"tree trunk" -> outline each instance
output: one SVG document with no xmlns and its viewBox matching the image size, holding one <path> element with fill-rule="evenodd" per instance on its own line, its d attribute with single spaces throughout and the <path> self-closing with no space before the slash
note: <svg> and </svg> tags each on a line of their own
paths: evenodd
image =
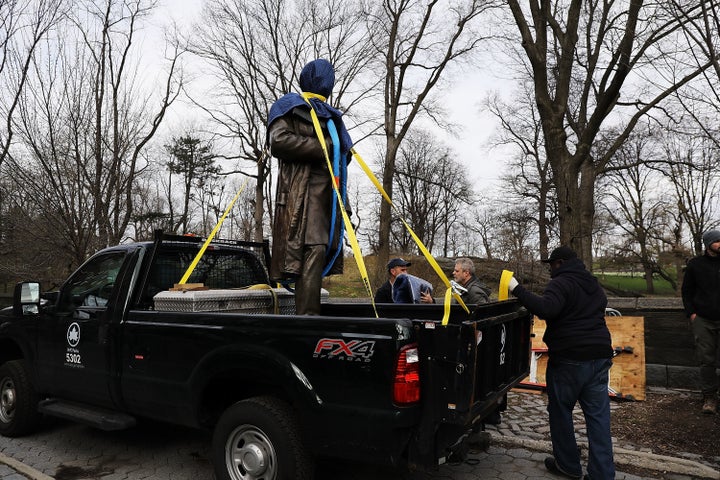
<svg viewBox="0 0 720 480">
<path fill-rule="evenodd" d="M 552 163 L 558 196 L 558 216 L 559 222 L 560 244 L 571 247 L 585 263 L 587 268 L 592 270 L 592 231 L 594 215 L 594 198 L 596 174 L 594 167 L 590 158 L 578 159 L 571 156 L 562 146 L 553 151 L 548 148 L 547 154 L 554 159 Z"/>
<path fill-rule="evenodd" d="M 651 295 L 655 293 L 654 286 L 653 275 L 653 271 L 651 267 L 647 266 L 644 269 L 644 276 L 646 284 L 646 293 Z"/>
<path fill-rule="evenodd" d="M 264 210 L 264 192 L 266 175 L 267 161 L 265 155 L 257 161 L 257 178 L 255 190 L 254 228 L 254 241 L 259 242 L 263 242 L 264 234 L 263 222 L 265 213 Z"/>
<path fill-rule="evenodd" d="M 389 260 L 390 240 L 390 232 L 392 216 L 392 210 L 389 204 L 382 198 L 380 208 L 379 231 L 377 258 L 377 263 L 374 275 L 372 279 L 374 285 L 380 285 L 385 279 L 386 275 L 385 266 Z M 386 149 L 383 172 L 383 189 L 392 200 L 393 192 L 393 180 L 398 144 L 394 134 L 394 129 L 386 132 Z"/>
</svg>

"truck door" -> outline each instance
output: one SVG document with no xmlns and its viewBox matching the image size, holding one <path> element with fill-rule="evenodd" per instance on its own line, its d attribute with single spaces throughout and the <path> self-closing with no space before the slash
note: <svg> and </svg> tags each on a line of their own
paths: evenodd
<svg viewBox="0 0 720 480">
<path fill-rule="evenodd" d="M 54 314 L 45 316 L 45 323 L 41 328 L 39 335 L 41 346 L 39 351 L 41 371 L 53 376 L 41 383 L 50 386 L 51 393 L 67 399 L 75 399 L 100 405 L 111 405 L 110 394 L 110 365 L 112 344 L 109 340 L 109 333 L 115 315 L 121 315 L 123 300 L 118 298 L 121 290 L 116 284 L 127 255 L 127 251 L 109 251 L 95 256 L 82 265 L 62 286 Z"/>
</svg>

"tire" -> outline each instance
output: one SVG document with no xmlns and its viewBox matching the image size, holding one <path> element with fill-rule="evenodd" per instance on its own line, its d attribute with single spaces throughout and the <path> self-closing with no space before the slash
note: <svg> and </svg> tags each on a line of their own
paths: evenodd
<svg viewBox="0 0 720 480">
<path fill-rule="evenodd" d="M 39 399 L 30 380 L 24 360 L 13 360 L 0 365 L 0 435 L 8 437 L 18 437 L 32 432 L 38 428 L 41 418 L 37 408 Z"/>
<path fill-rule="evenodd" d="M 312 480 L 314 472 L 314 462 L 303 441 L 294 411 L 287 403 L 276 398 L 264 396 L 251 398 L 234 404 L 223 413 L 215 428 L 212 444 L 212 460 L 217 480 Z"/>
</svg>

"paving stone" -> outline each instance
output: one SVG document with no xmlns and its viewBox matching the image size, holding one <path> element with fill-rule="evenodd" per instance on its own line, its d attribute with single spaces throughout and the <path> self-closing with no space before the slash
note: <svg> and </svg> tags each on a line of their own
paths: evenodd
<svg viewBox="0 0 720 480">
<path fill-rule="evenodd" d="M 124 432 L 102 432 L 67 423 L 59 422 L 51 428 L 32 436 L 16 439 L 0 438 L 0 452 L 16 460 L 23 460 L 29 466 L 53 477 L 60 466 L 73 466 L 102 473 L 91 478 L 99 480 L 212 480 L 214 476 L 209 458 L 209 438 L 192 431 L 169 426 L 138 427 Z M 512 392 L 508 395 L 509 405 L 500 425 L 486 427 L 493 438 L 504 438 L 507 443 L 493 441 L 486 451 L 473 450 L 466 461 L 455 464 L 443 465 L 433 472 L 412 472 L 399 477 L 395 470 L 341 461 L 328 461 L 329 467 L 319 470 L 317 480 L 448 480 L 547 480 L 549 476 L 542 461 L 550 453 L 549 430 L 547 423 L 546 396 Z M 31 480 L 5 465 L 0 462 L 0 480 Z M 579 409 L 574 416 L 580 442 L 586 441 L 584 420 Z M 691 476 L 670 473 L 662 475 L 664 480 L 689 480 Z M 641 480 L 641 477 L 623 473 L 619 466 L 617 480 Z M 681 452 L 678 456 L 695 461 L 698 456 Z M 639 449 L 630 444 L 619 446 L 615 440 L 615 445 L 631 451 Z M 534 442 L 536 450 L 529 449 L 524 442 Z M 587 458 L 587 449 L 583 446 L 583 456 Z"/>
</svg>

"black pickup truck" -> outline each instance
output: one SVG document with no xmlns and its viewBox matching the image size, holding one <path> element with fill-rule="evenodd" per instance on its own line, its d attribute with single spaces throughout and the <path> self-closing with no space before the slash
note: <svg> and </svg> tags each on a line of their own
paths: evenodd
<svg viewBox="0 0 720 480">
<path fill-rule="evenodd" d="M 433 468 L 462 447 L 469 433 L 481 429 L 485 419 L 500 407 L 507 391 L 528 375 L 532 316 L 513 300 L 477 306 L 470 314 L 453 304 L 449 324 L 442 326 L 443 305 L 377 304 L 378 319 L 370 303 L 323 303 L 321 316 L 299 316 L 281 311 L 293 297 L 277 289 L 257 290 L 251 286 L 267 284 L 268 243 L 212 242 L 187 281 L 206 285 L 206 295 L 228 292 L 226 300 L 216 295 L 213 311 L 201 311 L 191 292 L 169 292 L 202 247 L 202 239 L 158 234 L 154 241 L 126 244 L 104 249 L 87 260 L 57 291 L 42 294 L 38 282 L 23 282 L 16 285 L 13 306 L 0 311 L 0 434 L 11 438 L 36 431 L 45 415 L 67 418 L 106 430 L 125 429 L 146 418 L 213 431 L 212 459 L 217 479 L 312 479 L 315 459 L 319 455 L 415 468 Z M 188 297 L 176 307 L 158 300 L 169 294 Z M 243 303 L 243 296 L 252 296 L 253 302 Z"/>
</svg>

